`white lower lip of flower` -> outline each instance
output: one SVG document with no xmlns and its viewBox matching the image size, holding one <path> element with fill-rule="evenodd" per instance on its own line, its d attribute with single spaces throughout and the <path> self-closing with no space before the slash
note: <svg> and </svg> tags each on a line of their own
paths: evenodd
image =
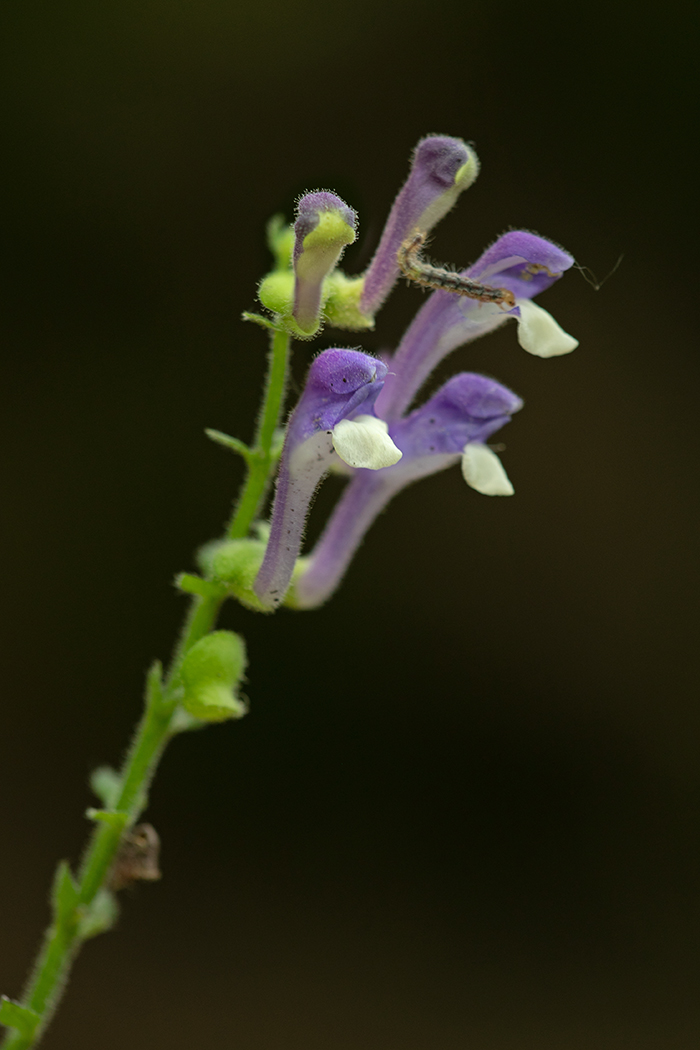
<svg viewBox="0 0 700 1050">
<path fill-rule="evenodd" d="M 332 436 L 333 445 L 340 459 L 351 467 L 377 470 L 396 464 L 403 455 L 389 436 L 387 422 L 372 416 L 364 415 L 352 420 L 342 420 L 335 426 Z"/>
<path fill-rule="evenodd" d="M 498 456 L 486 445 L 479 443 L 470 443 L 465 446 L 462 458 L 462 474 L 468 485 L 482 494 L 491 495 L 509 496 L 514 494 L 514 489 Z"/>
<path fill-rule="evenodd" d="M 517 299 L 516 304 L 520 312 L 518 320 L 518 341 L 525 350 L 539 357 L 546 358 L 571 352 L 579 345 L 578 341 L 563 330 L 549 313 L 538 305 L 528 299 Z"/>
</svg>

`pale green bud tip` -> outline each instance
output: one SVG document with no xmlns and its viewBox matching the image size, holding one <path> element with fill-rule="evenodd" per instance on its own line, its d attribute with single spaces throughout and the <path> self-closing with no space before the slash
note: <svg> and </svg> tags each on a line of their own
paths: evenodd
<svg viewBox="0 0 700 1050">
<path fill-rule="evenodd" d="M 355 239 L 355 229 L 337 212 L 326 211 L 320 214 L 317 226 L 303 238 L 302 247 L 303 245 L 302 255 L 307 252 L 331 247 L 340 248 L 353 243 Z"/>
<path fill-rule="evenodd" d="M 235 695 L 237 687 L 244 673 L 247 661 L 244 641 L 240 636 L 228 631 L 215 631 L 202 638 L 189 650 L 182 664 L 180 675 L 184 687 L 183 706 L 188 713 L 201 720 L 215 722 L 242 717 L 247 711 L 246 704 Z"/>
<path fill-rule="evenodd" d="M 455 175 L 454 182 L 455 186 L 459 192 L 467 189 L 475 180 L 479 172 L 479 161 L 475 153 L 469 148 L 469 156 L 467 160 L 458 170 Z"/>
<path fill-rule="evenodd" d="M 304 194 L 299 200 L 297 206 L 297 217 L 294 225 L 295 241 L 293 261 L 296 269 L 300 257 L 305 253 L 334 249 L 338 251 L 355 240 L 357 220 L 356 213 L 338 196 L 329 192 L 321 191 Z"/>
</svg>

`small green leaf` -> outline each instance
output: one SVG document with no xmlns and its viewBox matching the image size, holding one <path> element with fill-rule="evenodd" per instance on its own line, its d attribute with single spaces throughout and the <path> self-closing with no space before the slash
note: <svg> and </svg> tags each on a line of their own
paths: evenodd
<svg viewBox="0 0 700 1050">
<path fill-rule="evenodd" d="M 180 670 L 180 676 L 184 687 L 183 706 L 190 715 L 208 722 L 216 722 L 231 718 L 241 718 L 247 711 L 247 705 L 236 694 L 237 686 L 243 677 L 247 660 L 244 640 L 232 631 L 213 631 L 195 643 L 186 654 Z"/>
<path fill-rule="evenodd" d="M 108 810 L 114 808 L 118 799 L 122 783 L 121 778 L 114 769 L 108 766 L 100 766 L 91 773 L 90 780 L 90 788 Z"/>
<path fill-rule="evenodd" d="M 41 1019 L 40 1015 L 33 1010 L 3 996 L 0 1000 L 0 1024 L 17 1030 L 24 1036 L 31 1039 Z"/>
<path fill-rule="evenodd" d="M 219 597 L 224 595 L 227 591 L 221 585 L 216 582 L 206 580 L 194 574 L 182 573 L 176 577 L 175 582 L 176 586 L 184 592 L 197 595 L 204 597 Z"/>
<path fill-rule="evenodd" d="M 57 867 L 52 889 L 51 900 L 57 922 L 62 923 L 68 920 L 74 912 L 79 900 L 79 891 L 67 861 L 60 861 Z"/>
<path fill-rule="evenodd" d="M 127 812 L 121 810 L 88 808 L 85 812 L 85 816 L 89 819 L 98 822 L 104 823 L 121 832 L 128 822 L 129 816 Z"/>
<path fill-rule="evenodd" d="M 262 315 L 252 312 L 244 311 L 242 314 L 242 319 L 259 325 L 262 327 L 275 331 L 279 330 L 277 325 L 270 319 Z"/>
<path fill-rule="evenodd" d="M 252 450 L 243 442 L 236 438 L 214 429 L 208 428 L 204 432 L 211 440 L 220 445 L 240 454 L 248 463 L 252 456 Z"/>
<path fill-rule="evenodd" d="M 276 269 L 286 270 L 292 266 L 292 256 L 295 239 L 294 227 L 286 223 L 284 216 L 276 213 L 268 222 L 266 230 L 268 247 L 275 259 Z"/>
<path fill-rule="evenodd" d="M 86 940 L 107 931 L 113 927 L 118 917 L 119 909 L 115 895 L 110 891 L 103 888 L 98 892 L 90 906 L 85 911 L 78 925 L 78 936 L 80 940 Z"/>
</svg>

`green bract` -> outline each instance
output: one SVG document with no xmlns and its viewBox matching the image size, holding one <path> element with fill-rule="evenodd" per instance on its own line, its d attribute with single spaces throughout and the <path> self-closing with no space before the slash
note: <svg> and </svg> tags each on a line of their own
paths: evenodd
<svg viewBox="0 0 700 1050">
<path fill-rule="evenodd" d="M 243 676 L 247 662 L 244 642 L 240 636 L 228 631 L 214 631 L 198 641 L 188 652 L 183 662 L 180 674 L 184 687 L 183 705 L 189 714 L 204 721 L 215 722 L 242 717 L 247 711 L 245 703 L 236 696 L 236 688 Z"/>
<path fill-rule="evenodd" d="M 374 319 L 363 314 L 360 310 L 360 302 L 364 285 L 364 278 L 347 276 L 342 270 L 336 269 L 326 278 L 323 288 L 325 297 L 324 308 L 324 318 L 335 327 L 353 330 L 374 329 Z"/>
<path fill-rule="evenodd" d="M 253 582 L 260 568 L 265 552 L 266 542 L 262 540 L 244 538 L 235 540 L 225 541 L 212 546 L 200 555 L 206 563 L 207 570 L 216 581 L 224 585 L 230 594 L 239 600 L 244 605 L 256 611 L 270 612 L 268 608 L 262 605 L 253 590 Z"/>
</svg>

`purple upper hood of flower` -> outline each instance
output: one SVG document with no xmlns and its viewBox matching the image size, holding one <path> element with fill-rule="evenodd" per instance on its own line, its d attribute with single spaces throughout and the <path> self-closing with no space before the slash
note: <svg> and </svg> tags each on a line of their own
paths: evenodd
<svg viewBox="0 0 700 1050">
<path fill-rule="evenodd" d="M 402 461 L 390 470 L 410 469 L 411 460 L 433 454 L 460 454 L 468 442 L 484 442 L 497 430 L 510 420 L 511 415 L 522 408 L 523 402 L 519 397 L 495 380 L 478 374 L 462 373 L 451 378 L 423 405 L 390 427 L 391 437 L 403 454 Z"/>
<path fill-rule="evenodd" d="M 306 236 L 317 228 L 322 212 L 335 212 L 354 230 L 357 220 L 356 212 L 334 193 L 327 191 L 317 191 L 304 194 L 297 203 L 297 217 L 294 225 L 295 239 L 293 258 L 295 263 L 303 250 L 303 242 Z"/>
<path fill-rule="evenodd" d="M 360 351 L 333 348 L 324 351 L 312 362 L 301 397 L 290 418 L 284 447 L 287 453 L 315 432 L 330 430 L 343 418 L 349 418 L 361 408 L 364 413 L 370 413 L 387 373 L 387 366 L 380 360 Z"/>
<path fill-rule="evenodd" d="M 461 139 L 445 136 L 429 136 L 419 142 L 414 153 L 409 177 L 396 198 L 387 221 L 377 250 L 366 272 L 360 308 L 364 314 L 372 317 L 388 295 L 400 275 L 396 257 L 402 242 L 418 228 L 423 232 L 428 232 L 456 202 L 459 192 L 473 181 L 479 168 L 475 153 Z M 455 184 L 456 176 L 471 163 L 473 169 L 461 185 Z"/>
<path fill-rule="evenodd" d="M 500 236 L 482 255 L 477 262 L 466 271 L 467 275 L 483 283 L 507 288 L 517 297 L 532 298 L 547 288 L 574 264 L 574 259 L 569 253 L 552 242 L 530 231 L 512 230 Z"/>
<path fill-rule="evenodd" d="M 333 429 L 341 420 L 350 419 L 359 413 L 370 414 L 386 375 L 386 364 L 360 351 L 332 348 L 321 353 L 312 363 L 302 395 L 289 420 L 278 475 L 272 513 L 270 535 L 263 562 L 254 584 L 254 590 L 262 603 L 272 608 L 281 601 L 289 585 L 300 548 L 310 502 L 319 483 L 331 464 L 334 453 L 332 435 Z"/>
</svg>

